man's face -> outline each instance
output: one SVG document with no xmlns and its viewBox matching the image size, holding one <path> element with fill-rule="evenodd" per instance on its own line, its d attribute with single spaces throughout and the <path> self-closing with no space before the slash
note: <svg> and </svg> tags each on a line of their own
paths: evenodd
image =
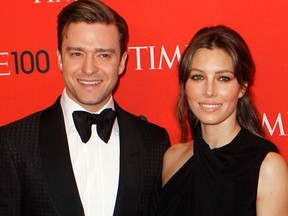
<svg viewBox="0 0 288 216">
<path fill-rule="evenodd" d="M 102 108 L 108 101 L 118 81 L 118 77 L 124 70 L 127 57 L 126 51 L 121 57 L 120 51 L 119 36 L 116 25 L 108 25 L 97 23 L 89 24 L 82 22 L 79 23 L 72 23 L 63 37 L 62 50 L 57 52 L 58 58 L 58 62 L 61 72 L 62 70 L 67 93 L 69 97 L 88 111 L 95 112 Z"/>
</svg>

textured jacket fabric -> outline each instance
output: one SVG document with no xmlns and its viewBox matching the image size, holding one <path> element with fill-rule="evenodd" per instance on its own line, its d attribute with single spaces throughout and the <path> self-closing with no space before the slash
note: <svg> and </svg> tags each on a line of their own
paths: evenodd
<svg viewBox="0 0 288 216">
<path fill-rule="evenodd" d="M 63 116 L 59 97 L 55 104 L 45 110 L 35 113 L 25 118 L 4 126 L 0 128 L 0 215 L 12 216 L 83 216 L 84 212 L 78 192 L 74 176 L 70 158 Z M 166 130 L 156 125 L 147 122 L 121 109 L 116 102 L 115 107 L 120 133 L 120 171 L 118 192 L 114 212 L 114 216 L 136 216 L 146 215 L 149 208 L 149 202 L 153 186 L 157 177 L 161 171 L 162 156 L 170 144 L 169 138 Z"/>
</svg>

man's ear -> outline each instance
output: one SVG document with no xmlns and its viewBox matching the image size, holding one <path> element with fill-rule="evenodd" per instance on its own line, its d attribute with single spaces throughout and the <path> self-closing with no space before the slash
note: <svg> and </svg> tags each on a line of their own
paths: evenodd
<svg viewBox="0 0 288 216">
<path fill-rule="evenodd" d="M 248 82 L 244 82 L 241 88 L 239 93 L 239 97 L 237 98 L 240 98 L 244 96 L 246 92 L 248 86 Z"/>
<path fill-rule="evenodd" d="M 125 71 L 126 63 L 128 55 L 127 52 L 124 52 L 121 58 L 118 69 L 118 75 L 120 75 Z"/>
<path fill-rule="evenodd" d="M 57 56 L 58 66 L 61 71 L 63 70 L 62 56 L 58 48 L 57 50 Z"/>
</svg>

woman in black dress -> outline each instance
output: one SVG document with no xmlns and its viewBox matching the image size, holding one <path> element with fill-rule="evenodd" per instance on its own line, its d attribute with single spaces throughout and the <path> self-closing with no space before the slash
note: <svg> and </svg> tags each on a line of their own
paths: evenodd
<svg viewBox="0 0 288 216">
<path fill-rule="evenodd" d="M 215 26 L 201 29 L 192 39 L 183 54 L 179 66 L 179 77 L 180 93 L 177 108 L 177 117 L 181 127 L 181 141 L 186 143 L 172 145 L 165 155 L 163 164 L 162 183 L 159 187 L 158 208 L 155 215 L 204 216 L 288 216 L 288 172 L 286 163 L 279 153 L 275 145 L 263 138 L 264 134 L 251 96 L 251 88 L 254 77 L 254 64 L 247 45 L 241 36 L 233 30 L 224 26 Z M 189 128 L 192 132 L 193 140 L 187 143 Z"/>
</svg>

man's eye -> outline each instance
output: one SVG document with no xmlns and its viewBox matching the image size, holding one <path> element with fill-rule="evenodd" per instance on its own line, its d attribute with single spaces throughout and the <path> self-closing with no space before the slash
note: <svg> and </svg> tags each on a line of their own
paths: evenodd
<svg viewBox="0 0 288 216">
<path fill-rule="evenodd" d="M 71 56 L 81 56 L 81 53 L 79 52 L 75 52 L 71 53 Z"/>
<path fill-rule="evenodd" d="M 101 56 L 99 57 L 103 58 L 107 58 L 111 55 L 104 53 L 99 55 Z"/>
</svg>

